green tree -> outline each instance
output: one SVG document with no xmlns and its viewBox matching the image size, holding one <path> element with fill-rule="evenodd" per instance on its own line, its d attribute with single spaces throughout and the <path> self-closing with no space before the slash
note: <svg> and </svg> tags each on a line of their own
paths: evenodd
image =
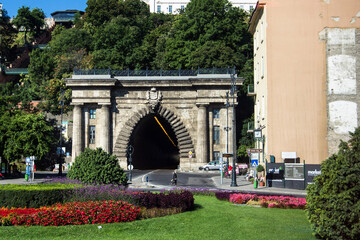
<svg viewBox="0 0 360 240">
<path fill-rule="evenodd" d="M 18 9 L 18 11 L 17 16 L 13 19 L 12 23 L 19 31 L 22 27 L 24 29 L 25 33 L 24 40 L 25 38 L 25 45 L 27 42 L 27 33 L 31 32 L 30 33 L 34 36 L 31 37 L 35 37 L 39 36 L 41 29 L 44 25 L 44 21 L 45 15 L 43 11 L 41 9 L 35 8 L 30 11 L 30 8 L 24 6 Z"/>
<path fill-rule="evenodd" d="M 35 114 L 25 113 L 18 110 L 4 112 L 0 117 L 0 133 L 1 131 L 0 144 L 2 146 L 1 155 L 9 162 L 11 162 L 22 157 L 34 155 L 40 160 L 50 151 L 52 144 L 56 141 L 54 138 L 54 129 L 45 118 L 42 114 Z"/>
<path fill-rule="evenodd" d="M 87 148 L 80 155 L 76 157 L 75 161 L 68 173 L 68 177 L 72 179 L 77 179 L 85 183 L 96 183 L 111 184 L 109 183 L 127 185 L 127 178 L 125 172 L 120 167 L 118 162 L 116 156 L 108 154 L 100 148 L 94 150 Z"/>
<path fill-rule="evenodd" d="M 12 43 L 13 43 L 14 36 L 16 32 L 15 30 L 10 22 L 10 18 L 7 14 L 7 10 L 2 10 L 2 14 L 0 18 L 0 55 L 2 58 L 2 62 L 5 58 L 9 58 L 10 55 L 9 55 Z"/>
<path fill-rule="evenodd" d="M 186 7 L 184 13 L 179 15 L 176 19 L 166 41 L 165 47 L 162 52 L 158 52 L 156 62 L 161 63 L 167 63 L 167 66 L 160 66 L 158 67 L 177 68 L 183 68 L 212 67 L 216 65 L 218 67 L 227 67 L 232 63 L 242 73 L 243 67 L 252 56 L 252 38 L 250 34 L 247 30 L 247 20 L 249 16 L 245 11 L 232 7 L 230 3 L 226 0 L 193 0 Z"/>
<path fill-rule="evenodd" d="M 307 186 L 307 213 L 313 229 L 316 235 L 323 239 L 360 239 L 360 147 L 360 128 L 357 128 L 354 133 L 350 133 L 351 137 L 348 143 L 341 142 L 338 153 L 325 160 L 321 165 L 321 175 L 315 177 L 314 184 Z"/>
</svg>

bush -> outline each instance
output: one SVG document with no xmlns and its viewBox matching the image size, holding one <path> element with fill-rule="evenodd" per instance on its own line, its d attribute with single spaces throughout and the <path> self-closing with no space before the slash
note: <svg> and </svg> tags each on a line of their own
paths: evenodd
<svg viewBox="0 0 360 240">
<path fill-rule="evenodd" d="M 123 169 L 119 165 L 116 157 L 105 152 L 100 148 L 93 150 L 87 148 L 76 158 L 74 163 L 68 173 L 68 177 L 71 179 L 77 179 L 84 183 L 92 183 L 115 184 L 120 184 L 127 185 L 127 178 L 125 173 Z"/>
<path fill-rule="evenodd" d="M 360 161 L 360 128 L 351 133 L 351 138 L 348 144 L 342 141 L 339 147 L 339 152 L 326 160 L 321 165 L 321 174 L 315 178 L 313 185 L 309 185 L 307 189 L 307 211 L 308 217 L 317 236 L 326 239 L 360 239 L 360 224 L 359 220 L 360 216 Z"/>
<path fill-rule="evenodd" d="M 61 189 L 47 189 L 43 190 L 0 190 L 0 207 L 16 207 L 39 208 L 39 207 L 52 205 L 56 203 L 62 203 L 67 197 L 71 190 Z"/>
</svg>

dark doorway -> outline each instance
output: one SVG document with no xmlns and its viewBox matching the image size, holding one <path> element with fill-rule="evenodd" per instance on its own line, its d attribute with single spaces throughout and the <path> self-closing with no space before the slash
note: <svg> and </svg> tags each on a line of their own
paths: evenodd
<svg viewBox="0 0 360 240">
<path fill-rule="evenodd" d="M 157 114 L 149 114 L 139 121 L 134 130 L 131 136 L 130 143 L 134 148 L 134 152 L 132 156 L 134 169 L 174 169 L 178 167 L 179 163 L 179 151 L 175 134 L 170 125 L 166 120 Z M 160 121 L 160 124 L 156 121 Z"/>
</svg>

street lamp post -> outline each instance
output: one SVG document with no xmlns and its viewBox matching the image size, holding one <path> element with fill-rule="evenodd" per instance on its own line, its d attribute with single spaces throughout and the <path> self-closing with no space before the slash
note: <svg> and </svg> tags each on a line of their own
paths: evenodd
<svg viewBox="0 0 360 240">
<path fill-rule="evenodd" d="M 228 138 L 229 140 L 229 132 L 231 129 L 232 128 L 228 126 L 228 107 L 230 106 L 229 101 L 229 92 L 230 91 L 226 92 L 226 104 L 225 104 L 227 112 L 226 127 L 224 129 L 226 132 L 226 153 L 229 153 Z M 227 157 L 226 168 L 226 172 L 228 172 L 229 164 L 229 159 L 227 155 L 226 159 Z"/>
<path fill-rule="evenodd" d="M 236 87 L 236 83 L 235 72 L 231 74 L 231 92 L 233 100 L 233 161 L 232 176 L 231 187 L 235 187 L 238 186 L 236 180 L 236 171 L 235 166 L 237 153 L 236 155 L 236 118 L 235 101 L 236 91 L 237 93 Z"/>
<path fill-rule="evenodd" d="M 61 107 L 61 112 L 60 129 L 60 138 L 59 142 L 60 146 L 59 159 L 59 176 L 62 176 L 62 125 L 63 117 L 63 113 L 64 99 L 63 101 L 64 96 L 64 92 L 61 88 L 61 99 L 59 103 Z"/>
</svg>

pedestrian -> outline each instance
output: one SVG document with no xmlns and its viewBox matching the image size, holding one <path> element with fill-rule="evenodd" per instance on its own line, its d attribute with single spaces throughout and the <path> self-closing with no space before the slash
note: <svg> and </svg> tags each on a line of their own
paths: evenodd
<svg viewBox="0 0 360 240">
<path fill-rule="evenodd" d="M 173 186 L 174 184 L 176 187 L 177 183 L 177 175 L 176 168 L 173 173 L 171 181 Z"/>
</svg>

